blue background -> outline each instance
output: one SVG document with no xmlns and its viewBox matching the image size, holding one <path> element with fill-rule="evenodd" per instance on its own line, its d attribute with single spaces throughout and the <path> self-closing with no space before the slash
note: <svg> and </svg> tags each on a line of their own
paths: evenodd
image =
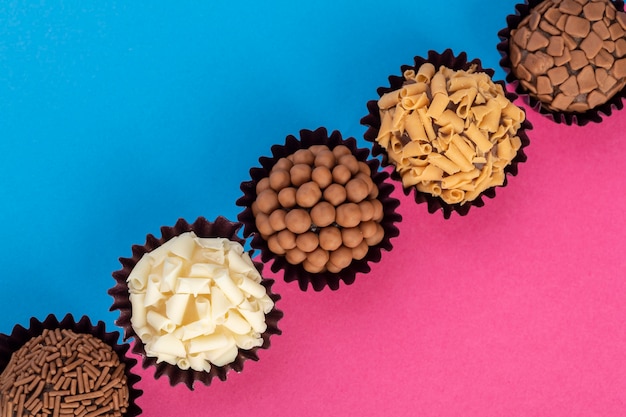
<svg viewBox="0 0 626 417">
<path fill-rule="evenodd" d="M 288 135 L 322 126 L 354 137 L 365 147 L 360 118 L 366 114 L 365 102 L 376 97 L 376 87 L 387 84 L 387 75 L 400 73 L 399 67 L 431 49 L 465 51 L 496 71 L 496 80 L 505 78 L 498 64 L 497 31 L 504 27 L 506 15 L 514 12 L 514 2 L 453 0 L 448 2 L 400 1 L 389 3 L 376 1 L 254 2 L 245 0 L 192 2 L 40 1 L 0 1 L 0 284 L 0 332 L 9 333 L 15 324 L 27 325 L 31 316 L 42 319 L 49 313 L 87 315 L 112 327 L 119 312 L 107 312 L 113 301 L 106 291 L 115 283 L 110 274 L 121 267 L 117 258 L 131 256 L 131 245 L 144 243 L 147 233 L 159 234 L 160 225 L 173 225 L 179 217 L 192 221 L 200 215 L 212 219 L 221 214 L 234 221 L 241 209 L 234 203 L 241 195 L 239 184 L 249 179 L 249 169 Z"/>
</svg>

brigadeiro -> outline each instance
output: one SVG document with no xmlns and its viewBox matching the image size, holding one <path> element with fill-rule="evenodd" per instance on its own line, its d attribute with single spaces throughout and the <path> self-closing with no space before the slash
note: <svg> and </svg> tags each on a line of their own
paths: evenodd
<svg viewBox="0 0 626 417">
<path fill-rule="evenodd" d="M 145 245 L 132 247 L 133 258 L 119 258 L 124 268 L 113 273 L 117 285 L 108 291 L 114 298 L 113 310 L 120 310 L 120 317 L 115 323 L 124 328 L 124 339 L 136 338 L 133 351 L 143 356 L 143 367 L 155 366 L 155 378 L 167 375 L 172 386 L 182 382 L 192 390 L 197 381 L 209 386 L 214 376 L 225 381 L 230 370 L 241 372 L 246 359 L 258 360 L 258 349 L 269 349 L 271 335 L 282 333 L 277 324 L 284 314 L 274 306 L 280 297 L 270 291 L 274 281 L 262 278 L 263 265 L 250 259 L 251 252 L 244 250 L 245 241 L 236 235 L 242 225 L 219 216 L 213 223 L 201 217 L 191 224 L 180 218 L 173 227 L 161 227 L 161 238 L 148 234 Z"/>
<path fill-rule="evenodd" d="M 492 80 L 493 70 L 483 68 L 478 58 L 468 62 L 465 52 L 457 56 L 449 48 L 441 54 L 430 50 L 427 57 L 414 57 L 414 65 L 401 65 L 401 75 L 389 76 L 389 86 L 376 89 L 380 98 L 367 102 L 368 114 L 360 122 L 369 127 L 363 138 L 373 143 L 373 155 L 382 155 L 383 165 L 394 167 L 392 178 L 401 182 L 406 195 L 413 191 L 417 203 L 426 203 L 431 213 L 441 210 L 446 219 L 454 212 L 465 216 L 472 207 L 484 206 L 483 197 L 494 198 L 496 187 L 506 186 L 508 175 L 516 175 L 518 164 L 527 160 L 523 149 L 530 143 L 525 132 L 533 127 L 526 119 L 524 110 L 513 103 L 517 96 L 507 92 L 503 82 Z"/>
<path fill-rule="evenodd" d="M 602 115 L 610 116 L 613 110 L 623 108 L 624 88 L 626 84 L 626 15 L 623 1 L 595 0 L 531 0 L 527 3 L 516 5 L 516 14 L 507 16 L 507 27 L 498 33 L 501 40 L 497 47 L 502 55 L 501 65 L 508 74 L 506 80 L 516 86 L 516 92 L 526 99 L 533 108 L 558 123 L 584 125 L 590 122 L 602 122 Z"/>
<path fill-rule="evenodd" d="M 343 139 L 339 131 L 333 131 L 329 136 L 325 127 L 314 130 L 300 130 L 300 139 L 289 134 L 284 145 L 272 146 L 272 156 L 259 158 L 261 166 L 250 170 L 252 180 L 240 184 L 244 195 L 236 203 L 246 208 L 238 217 L 244 225 L 244 235 L 253 237 L 251 245 L 260 250 L 263 262 L 273 261 L 271 268 L 275 273 L 283 269 L 286 282 L 298 281 L 300 288 L 305 291 L 310 284 L 316 291 L 328 287 L 336 291 L 342 281 L 346 284 L 353 283 L 357 273 L 370 272 L 369 262 L 379 262 L 382 249 L 391 250 L 390 239 L 400 233 L 395 225 L 402 218 L 394 211 L 400 202 L 390 196 L 394 186 L 385 182 L 389 174 L 379 171 L 379 162 L 368 158 L 369 150 L 357 148 L 355 138 Z"/>
<path fill-rule="evenodd" d="M 132 417 L 142 414 L 135 401 L 143 392 L 133 387 L 141 378 L 131 371 L 138 361 L 126 356 L 129 348 L 128 344 L 118 344 L 119 332 L 106 332 L 104 323 L 100 321 L 94 326 L 86 315 L 77 322 L 70 313 L 60 321 L 53 315 L 49 315 L 43 322 L 31 317 L 29 329 L 16 324 L 10 335 L 0 334 L 0 417 L 48 415 L 55 416 L 64 415 L 66 410 L 71 410 L 73 416 L 86 417 Z"/>
</svg>

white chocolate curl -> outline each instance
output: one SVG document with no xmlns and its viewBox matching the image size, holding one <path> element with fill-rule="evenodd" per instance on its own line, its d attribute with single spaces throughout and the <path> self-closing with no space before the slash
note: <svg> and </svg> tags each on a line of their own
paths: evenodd
<svg viewBox="0 0 626 417">
<path fill-rule="evenodd" d="M 184 370 L 209 371 L 212 365 L 223 366 L 235 360 L 239 349 L 251 349 L 264 343 L 261 334 L 268 328 L 264 317 L 275 306 L 261 283 L 261 276 L 240 244 L 223 238 L 199 238 L 192 232 L 187 232 L 168 241 L 139 260 L 127 279 L 132 309 L 131 323 L 135 332 L 144 344 L 147 356 L 157 357 L 157 362 L 167 362 Z"/>
</svg>

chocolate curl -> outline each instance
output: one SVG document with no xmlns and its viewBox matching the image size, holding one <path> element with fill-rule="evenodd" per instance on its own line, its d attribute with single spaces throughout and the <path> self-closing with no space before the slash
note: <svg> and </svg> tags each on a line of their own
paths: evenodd
<svg viewBox="0 0 626 417">
<path fill-rule="evenodd" d="M 173 227 L 161 226 L 161 238 L 148 234 L 144 245 L 132 245 L 132 258 L 119 258 L 123 268 L 113 273 L 116 285 L 107 292 L 115 299 L 109 311 L 120 310 L 120 315 L 115 323 L 124 329 L 124 341 L 135 337 L 136 341 L 132 348 L 133 352 L 142 356 L 142 367 L 146 369 L 151 366 L 155 367 L 154 377 L 157 379 L 165 375 L 169 380 L 171 387 L 183 382 L 190 390 L 194 390 L 194 383 L 199 382 L 208 386 L 215 377 L 225 382 L 229 371 L 242 372 L 245 360 L 259 361 L 257 353 L 259 349 L 268 349 L 270 345 L 270 336 L 283 334 L 277 323 L 283 316 L 283 312 L 275 308 L 275 304 L 281 297 L 271 292 L 271 288 L 274 283 L 272 279 L 262 279 L 261 284 L 266 290 L 268 295 L 274 303 L 274 307 L 266 316 L 267 329 L 261 335 L 264 343 L 249 350 L 239 349 L 233 362 L 222 366 L 212 366 L 209 372 L 196 371 L 192 369 L 181 369 L 181 367 L 164 362 L 157 363 L 157 358 L 147 356 L 144 345 L 134 330 L 131 324 L 132 308 L 129 297 L 127 279 L 134 267 L 145 253 L 150 252 L 183 233 L 193 231 L 200 238 L 207 238 L 220 237 L 245 245 L 245 240 L 236 235 L 242 226 L 242 223 L 232 222 L 219 215 L 213 223 L 201 216 L 190 224 L 183 219 L 179 219 Z M 253 262 L 260 275 L 263 269 L 263 263 Z M 188 330 L 193 334 L 193 328 Z M 187 363 L 182 366 L 187 367 Z"/>
<path fill-rule="evenodd" d="M 426 58 L 418 56 L 414 57 L 414 65 L 401 65 L 400 74 L 408 70 L 416 71 L 425 63 L 432 63 L 437 69 L 442 65 L 454 70 L 467 70 L 474 65 L 477 72 L 484 72 L 493 78 L 494 69 L 483 68 L 480 60 L 476 59 L 468 62 L 466 53 L 462 52 L 456 57 L 451 49 L 446 49 L 442 54 L 430 49 Z M 404 194 L 408 196 L 413 191 L 416 204 L 426 203 L 429 213 L 434 213 L 441 209 L 445 219 L 449 219 L 453 211 L 462 216 L 466 216 L 472 207 L 482 207 L 485 203 L 482 197 L 494 198 L 496 194 L 496 187 L 488 188 L 472 201 L 464 204 L 446 204 L 443 200 L 428 193 L 422 193 L 413 186 L 403 188 Z M 361 118 L 361 124 L 369 127 L 364 135 L 364 139 L 372 143 L 372 156 L 382 156 L 382 167 L 396 167 L 390 160 L 385 150 L 376 141 L 381 124 L 378 104 L 378 100 L 371 100 L 366 103 L 369 114 Z M 506 187 L 508 175 L 515 176 L 518 172 L 518 164 L 526 161 L 527 157 L 524 152 L 524 148 L 530 144 L 526 131 L 532 129 L 531 123 L 526 119 L 517 133 L 521 140 L 522 145 L 516 156 L 508 166 L 504 168 L 505 178 L 502 187 Z M 404 76 L 392 75 L 388 77 L 389 87 L 378 87 L 377 92 L 380 98 L 387 93 L 401 89 L 404 82 Z M 500 84 L 503 88 L 507 99 L 512 102 L 517 99 L 518 95 L 506 91 L 506 87 L 503 81 L 493 81 L 497 84 Z M 401 183 L 402 179 L 399 173 L 394 169 L 391 174 L 391 178 Z"/>
</svg>

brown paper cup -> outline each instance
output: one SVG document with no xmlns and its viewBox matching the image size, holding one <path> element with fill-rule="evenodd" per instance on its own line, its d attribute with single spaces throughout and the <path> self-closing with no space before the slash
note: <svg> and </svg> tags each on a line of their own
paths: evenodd
<svg viewBox="0 0 626 417">
<path fill-rule="evenodd" d="M 529 0 L 524 3 L 515 5 L 515 14 L 508 15 L 506 18 L 507 26 L 498 32 L 498 36 L 501 42 L 497 44 L 497 49 L 500 53 L 502 57 L 500 61 L 501 66 L 507 74 L 505 81 L 515 87 L 516 94 L 530 107 L 544 116 L 558 124 L 574 125 L 583 126 L 591 122 L 596 123 L 602 122 L 603 118 L 611 115 L 614 110 L 621 110 L 624 106 L 623 100 L 626 96 L 626 88 L 619 91 L 606 102 L 587 111 L 579 113 L 575 112 L 560 112 L 547 108 L 541 101 L 529 94 L 529 91 L 523 87 L 512 71 L 512 65 L 509 53 L 511 31 L 517 28 L 521 21 L 528 16 L 533 8 L 543 2 L 543 0 Z M 624 2 L 621 0 L 612 2 L 618 11 L 624 11 Z"/>
<path fill-rule="evenodd" d="M 275 308 L 266 315 L 267 330 L 262 334 L 263 342 L 262 346 L 246 350 L 240 349 L 236 359 L 231 363 L 221 367 L 212 365 L 210 372 L 201 372 L 190 369 L 184 370 L 176 366 L 164 362 L 158 363 L 156 358 L 147 356 L 143 344 L 131 325 L 132 308 L 130 300 L 128 287 L 126 280 L 134 267 L 144 254 L 150 252 L 174 237 L 186 232 L 193 231 L 198 237 L 219 237 L 226 238 L 244 245 L 245 241 L 236 235 L 240 228 L 242 224 L 229 221 L 220 215 L 213 223 L 200 216 L 192 225 L 188 223 L 183 219 L 179 219 L 173 227 L 161 226 L 161 239 L 148 233 L 145 245 L 132 245 L 132 258 L 119 258 L 123 268 L 113 273 L 116 285 L 107 292 L 115 299 L 110 311 L 119 310 L 121 315 L 116 321 L 117 325 L 124 329 L 124 340 L 136 338 L 132 350 L 143 357 L 142 364 L 143 368 L 155 367 L 155 378 L 159 378 L 165 375 L 169 379 L 171 387 L 183 382 L 192 391 L 196 382 L 200 382 L 208 386 L 215 377 L 225 382 L 229 371 L 242 372 L 245 360 L 250 359 L 254 361 L 260 360 L 257 354 L 259 349 L 268 349 L 270 345 L 270 336 L 283 333 L 277 326 L 279 320 L 283 317 L 283 312 Z M 266 289 L 268 295 L 275 303 L 282 297 L 271 292 L 271 288 L 274 283 L 272 279 L 263 279 L 261 283 Z M 263 269 L 262 263 L 254 262 L 255 267 L 261 273 Z"/>
<path fill-rule="evenodd" d="M 0 373 L 6 368 L 12 355 L 31 339 L 42 334 L 44 330 L 65 329 L 76 333 L 92 335 L 111 347 L 118 356 L 120 361 L 125 364 L 125 372 L 129 393 L 129 405 L 124 417 L 134 417 L 141 414 L 142 410 L 136 403 L 136 399 L 142 395 L 143 391 L 133 387 L 142 379 L 131 371 L 136 364 L 136 360 L 127 356 L 129 344 L 118 344 L 119 332 L 106 332 L 104 321 L 98 321 L 94 326 L 87 316 L 82 316 L 77 323 L 71 314 L 67 314 L 60 322 L 54 315 L 49 314 L 43 322 L 31 317 L 29 327 L 25 328 L 20 325 L 14 327 L 10 335 L 0 334 Z"/>
<path fill-rule="evenodd" d="M 339 131 L 334 131 L 329 135 L 325 128 L 321 127 L 314 131 L 308 130 L 300 130 L 300 138 L 290 135 L 286 138 L 285 145 L 275 145 L 271 147 L 272 156 L 258 158 L 261 166 L 250 169 L 251 180 L 241 184 L 241 189 L 244 194 L 236 203 L 246 209 L 237 217 L 244 225 L 244 235 L 253 237 L 251 244 L 253 248 L 261 250 L 261 257 L 264 262 L 273 261 L 271 268 L 272 272 L 284 271 L 284 281 L 289 282 L 297 281 L 301 290 L 306 291 L 309 285 L 317 292 L 327 287 L 333 290 L 337 290 L 342 282 L 346 285 L 353 284 L 358 273 L 365 274 L 371 270 L 370 263 L 380 262 L 382 249 L 389 251 L 393 248 L 390 239 L 399 235 L 399 231 L 395 224 L 401 220 L 401 216 L 394 211 L 399 205 L 399 201 L 391 196 L 394 186 L 385 181 L 388 177 L 387 173 L 379 170 L 379 162 L 375 159 L 368 159 L 369 149 L 358 148 L 354 138 L 343 139 Z M 289 156 L 300 149 L 307 149 L 312 146 L 321 144 L 326 145 L 332 150 L 339 145 L 344 145 L 348 147 L 359 161 L 363 161 L 371 168 L 373 182 L 379 189 L 378 199 L 382 202 L 384 215 L 381 225 L 384 230 L 384 238 L 380 243 L 369 248 L 367 255 L 362 260 L 353 260 L 351 264 L 336 274 L 328 272 L 316 273 L 307 272 L 301 265 L 293 265 L 286 261 L 285 257 L 273 253 L 257 229 L 251 207 L 256 198 L 256 184 L 262 179 L 268 177 L 272 168 L 280 158 Z"/>
<path fill-rule="evenodd" d="M 448 204 L 438 197 L 418 191 L 415 187 L 403 187 L 404 194 L 408 195 L 413 192 L 416 203 L 426 203 L 430 214 L 440 210 L 447 220 L 453 211 L 462 216 L 466 216 L 472 207 L 481 207 L 485 205 L 484 197 L 494 198 L 496 194 L 496 187 L 488 188 L 475 199 L 464 204 Z M 479 59 L 468 61 L 466 52 L 461 52 L 457 57 L 449 48 L 442 53 L 430 50 L 426 58 L 415 56 L 413 65 L 402 65 L 400 74 L 409 69 L 417 69 L 423 64 L 427 62 L 431 63 L 437 68 L 442 65 L 455 70 L 466 70 L 475 65 L 478 71 L 487 73 L 492 78 L 495 72 L 488 68 L 483 68 Z M 366 103 L 369 114 L 361 118 L 361 124 L 369 127 L 364 135 L 365 139 L 373 144 L 372 155 L 377 156 L 382 155 L 382 165 L 395 167 L 388 157 L 386 152 L 376 141 L 381 124 L 377 98 Z M 526 119 L 518 132 L 522 145 L 516 156 L 504 170 L 506 175 L 504 183 L 501 187 L 507 186 L 509 176 L 515 176 L 518 172 L 518 164 L 526 161 L 527 158 L 523 149 L 530 144 L 526 131 L 532 129 L 531 123 Z M 396 90 L 402 86 L 404 79 L 401 75 L 392 75 L 388 77 L 390 86 L 386 87 L 378 87 L 377 92 L 379 97 L 388 92 Z M 502 86 L 508 99 L 513 102 L 517 98 L 516 94 L 507 92 L 503 81 L 493 81 Z M 400 175 L 394 169 L 390 177 L 402 184 Z"/>
</svg>

